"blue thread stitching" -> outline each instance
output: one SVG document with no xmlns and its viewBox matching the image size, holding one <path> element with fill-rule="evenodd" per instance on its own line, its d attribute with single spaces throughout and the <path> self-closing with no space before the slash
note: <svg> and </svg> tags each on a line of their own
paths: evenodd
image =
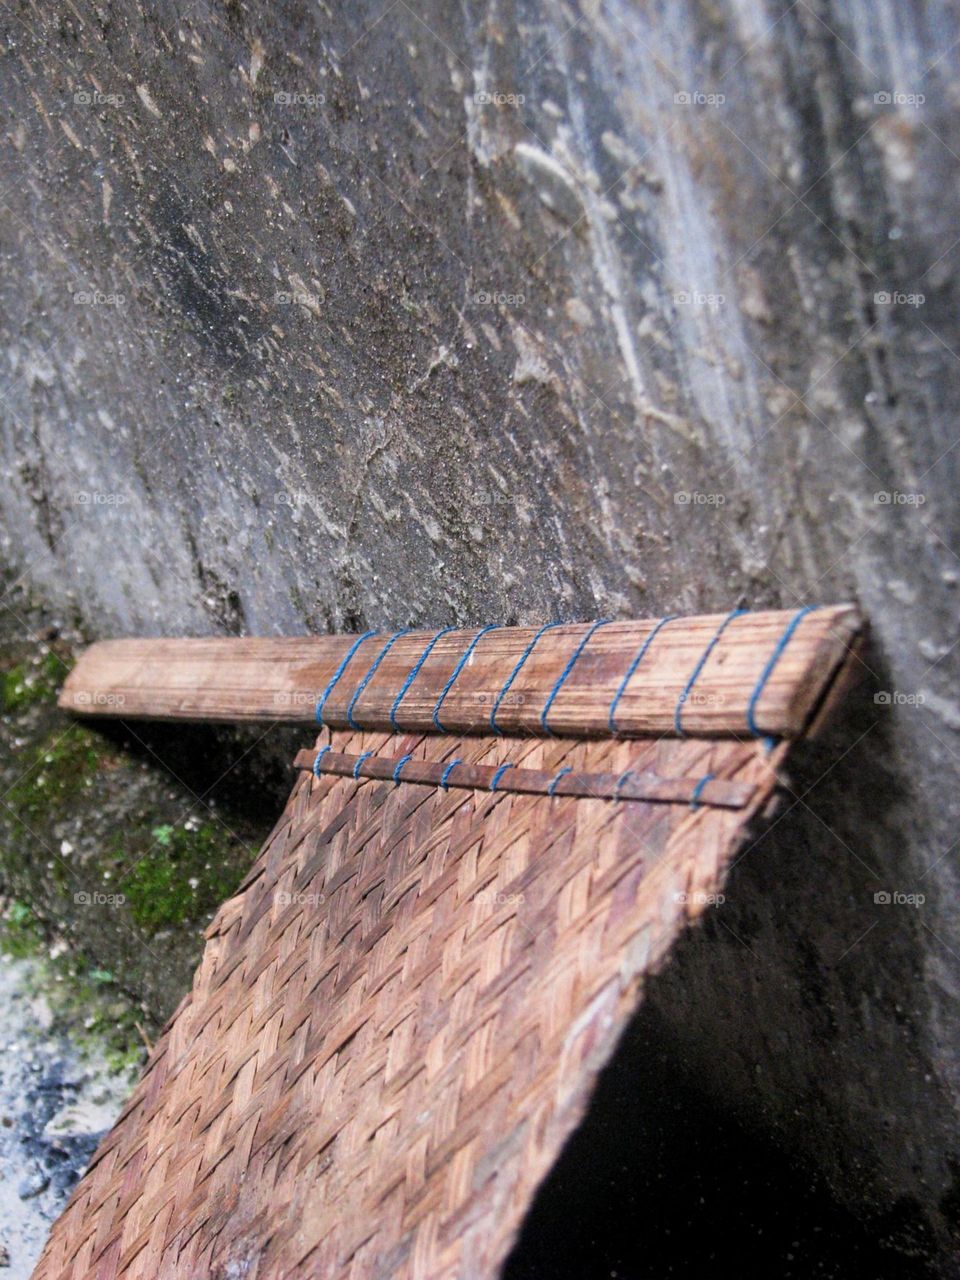
<svg viewBox="0 0 960 1280">
<path fill-rule="evenodd" d="M 405 629 L 394 633 L 384 646 L 358 685 L 347 707 L 346 715 L 349 726 L 357 731 L 362 727 L 353 719 L 353 710 L 359 698 L 381 663 L 394 644 L 399 638 L 408 633 L 410 629 Z"/>
<path fill-rule="evenodd" d="M 432 721 L 438 732 L 446 732 L 439 719 L 439 712 L 442 704 L 460 673 L 482 636 L 488 632 L 499 628 L 502 624 L 489 624 L 481 629 L 474 638 L 458 662 L 438 698 L 432 714 Z"/>
<path fill-rule="evenodd" d="M 758 701 L 770 676 L 796 629 L 804 617 L 816 610 L 818 606 L 806 606 L 797 611 L 787 626 L 763 670 L 749 701 L 746 716 L 748 730 L 754 737 L 763 737 L 762 733 L 756 724 L 755 713 Z"/>
<path fill-rule="evenodd" d="M 502 776 L 507 770 L 515 767 L 513 763 L 508 762 L 500 766 L 496 771 L 491 780 L 490 787 L 490 792 L 495 792 Z"/>
<path fill-rule="evenodd" d="M 397 763 L 392 775 L 393 780 L 395 784 L 399 785 L 401 780 L 399 776 L 400 772 L 405 764 L 412 758 L 412 753 L 403 756 Z"/>
<path fill-rule="evenodd" d="M 318 701 L 316 707 L 316 718 L 318 723 L 323 724 L 323 712 L 325 704 L 332 691 L 338 682 L 356 651 L 365 640 L 375 635 L 375 631 L 370 630 L 357 637 L 336 669 L 332 677 Z"/>
<path fill-rule="evenodd" d="M 696 785 L 692 794 L 690 802 L 690 809 L 697 810 L 700 806 L 699 802 L 704 788 L 714 777 L 713 773 L 708 773 L 701 778 Z"/>
<path fill-rule="evenodd" d="M 555 795 L 555 788 L 563 776 L 572 772 L 573 771 L 572 767 L 565 767 L 557 773 L 549 785 L 548 790 L 548 795 L 552 797 Z"/>
<path fill-rule="evenodd" d="M 498 695 L 491 711 L 490 724 L 492 731 L 496 734 L 502 736 L 502 731 L 496 726 L 496 716 L 503 699 L 542 635 L 550 629 L 563 625 L 563 622 L 553 622 L 544 625 L 538 630 L 517 662 Z"/>
<path fill-rule="evenodd" d="M 390 723 L 395 732 L 400 732 L 395 716 L 400 704 L 438 640 L 444 635 L 454 630 L 454 627 L 448 627 L 439 631 L 429 642 L 421 655 L 407 676 L 397 695 L 389 714 Z"/>
<path fill-rule="evenodd" d="M 319 767 L 320 762 L 324 755 L 332 750 L 332 745 L 326 745 L 318 751 L 318 752 L 313 765 L 313 772 L 315 777 L 319 780 L 321 776 Z"/>
<path fill-rule="evenodd" d="M 449 785 L 448 780 L 449 776 L 454 767 L 463 763 L 463 760 L 458 758 L 449 763 L 444 769 L 440 781 L 441 789 L 448 790 Z"/>
<path fill-rule="evenodd" d="M 359 780 L 359 770 L 364 761 L 375 753 L 372 751 L 366 751 L 359 756 L 355 764 L 353 771 L 353 777 L 355 780 Z"/>
<path fill-rule="evenodd" d="M 618 731 L 615 720 L 615 713 L 618 705 L 632 677 L 653 641 L 661 629 L 670 621 L 674 619 L 677 615 L 668 615 L 660 620 L 646 638 L 638 652 L 628 668 L 618 689 L 611 703 L 608 715 L 608 727 L 611 734 L 616 736 Z"/>
<path fill-rule="evenodd" d="M 621 799 L 620 791 L 622 786 L 629 777 L 633 776 L 633 770 L 625 770 L 617 780 L 615 788 L 614 799 L 617 800 Z"/>
<path fill-rule="evenodd" d="M 706 647 L 678 700 L 674 716 L 674 728 L 677 735 L 681 737 L 687 737 L 682 728 L 682 710 L 696 681 L 703 669 L 709 657 L 728 624 L 738 617 L 744 615 L 747 611 L 738 609 L 731 612 L 723 621 Z"/>
<path fill-rule="evenodd" d="M 540 716 L 540 724 L 544 731 L 551 736 L 554 736 L 547 723 L 548 714 L 557 695 L 594 632 L 604 625 L 610 624 L 610 618 L 594 622 L 579 644 L 558 678 L 549 695 Z"/>
</svg>

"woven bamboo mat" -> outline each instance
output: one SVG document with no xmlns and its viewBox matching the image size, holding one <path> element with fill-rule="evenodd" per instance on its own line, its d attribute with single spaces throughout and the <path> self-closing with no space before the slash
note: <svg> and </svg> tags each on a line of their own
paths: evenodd
<svg viewBox="0 0 960 1280">
<path fill-rule="evenodd" d="M 675 938 L 720 892 L 725 871 L 755 816 L 770 804 L 788 745 L 738 737 L 593 739 L 403 734 L 333 728 L 310 751 L 283 814 L 239 892 L 222 906 L 211 925 L 194 985 L 160 1039 L 127 1108 L 99 1149 L 52 1234 L 35 1274 L 39 1278 L 267 1277 L 382 1278 L 493 1277 L 512 1246 L 531 1198 L 588 1105 L 594 1081 L 636 1008 L 643 980 L 663 963 Z M 672 797 L 620 798 L 591 793 L 588 780 L 627 774 L 683 782 Z M 558 778 L 552 794 L 506 789 L 511 773 Z M 719 789 L 693 792 L 689 783 L 709 777 Z"/>
</svg>

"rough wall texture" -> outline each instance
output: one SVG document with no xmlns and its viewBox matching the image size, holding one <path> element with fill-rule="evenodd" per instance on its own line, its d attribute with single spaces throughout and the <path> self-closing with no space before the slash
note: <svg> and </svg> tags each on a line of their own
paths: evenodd
<svg viewBox="0 0 960 1280">
<path fill-rule="evenodd" d="M 942 1228 L 956 1200 L 951 1163 L 958 1129 L 956 843 L 958 520 L 956 188 L 960 173 L 960 14 L 951 0 L 678 0 L 524 4 L 389 0 L 343 6 L 210 0 L 46 5 L 12 2 L 0 9 L 3 139 L 0 167 L 3 371 L 0 497 L 9 557 L 53 600 L 72 596 L 95 633 L 273 631 L 631 614 L 858 598 L 874 619 L 873 674 L 889 705 L 865 700 L 863 723 L 822 765 L 850 753 L 743 864 L 736 910 L 757 923 L 750 942 L 721 928 L 663 1004 L 693 1017 L 731 1096 L 779 1122 L 852 1196 L 922 1204 Z M 873 902 L 877 891 L 926 896 L 922 906 Z"/>
</svg>

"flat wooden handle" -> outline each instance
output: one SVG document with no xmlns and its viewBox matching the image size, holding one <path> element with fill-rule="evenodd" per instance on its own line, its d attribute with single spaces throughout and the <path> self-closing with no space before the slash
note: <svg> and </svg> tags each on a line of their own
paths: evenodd
<svg viewBox="0 0 960 1280">
<path fill-rule="evenodd" d="M 676 618 L 664 624 L 648 621 L 558 625 L 547 630 L 526 627 L 409 633 L 295 638 L 136 639 L 103 641 L 87 649 L 65 683 L 59 705 L 79 715 L 191 721 L 314 722 L 321 701 L 324 723 L 333 726 L 435 732 L 573 736 L 674 734 L 700 736 L 764 734 L 783 739 L 801 736 L 845 662 L 863 623 L 853 606 L 833 606 L 798 615 L 795 610 Z"/>
</svg>

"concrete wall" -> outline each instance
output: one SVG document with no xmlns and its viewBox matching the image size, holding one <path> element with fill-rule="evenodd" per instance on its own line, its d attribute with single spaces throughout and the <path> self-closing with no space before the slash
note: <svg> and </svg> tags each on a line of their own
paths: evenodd
<svg viewBox="0 0 960 1280">
<path fill-rule="evenodd" d="M 715 924 L 709 950 L 665 1000 L 684 1039 L 693 1019 L 706 1066 L 745 1109 L 760 1111 L 826 1167 L 849 1196 L 922 1203 L 941 1224 L 950 1208 L 960 1080 L 956 1046 L 960 942 L 956 905 L 958 702 L 957 331 L 960 15 L 948 0 L 662 0 L 658 2 L 265 4 L 235 0 L 2 8 L 0 503 L 7 556 L 58 606 L 72 600 L 93 633 L 277 632 L 635 614 L 857 598 L 874 620 L 873 686 L 891 694 L 890 706 L 864 701 L 861 727 L 822 764 L 830 773 L 738 870 L 731 909 L 757 924 L 751 950 Z M 873 903 L 876 890 L 926 895 L 922 908 Z"/>
</svg>

